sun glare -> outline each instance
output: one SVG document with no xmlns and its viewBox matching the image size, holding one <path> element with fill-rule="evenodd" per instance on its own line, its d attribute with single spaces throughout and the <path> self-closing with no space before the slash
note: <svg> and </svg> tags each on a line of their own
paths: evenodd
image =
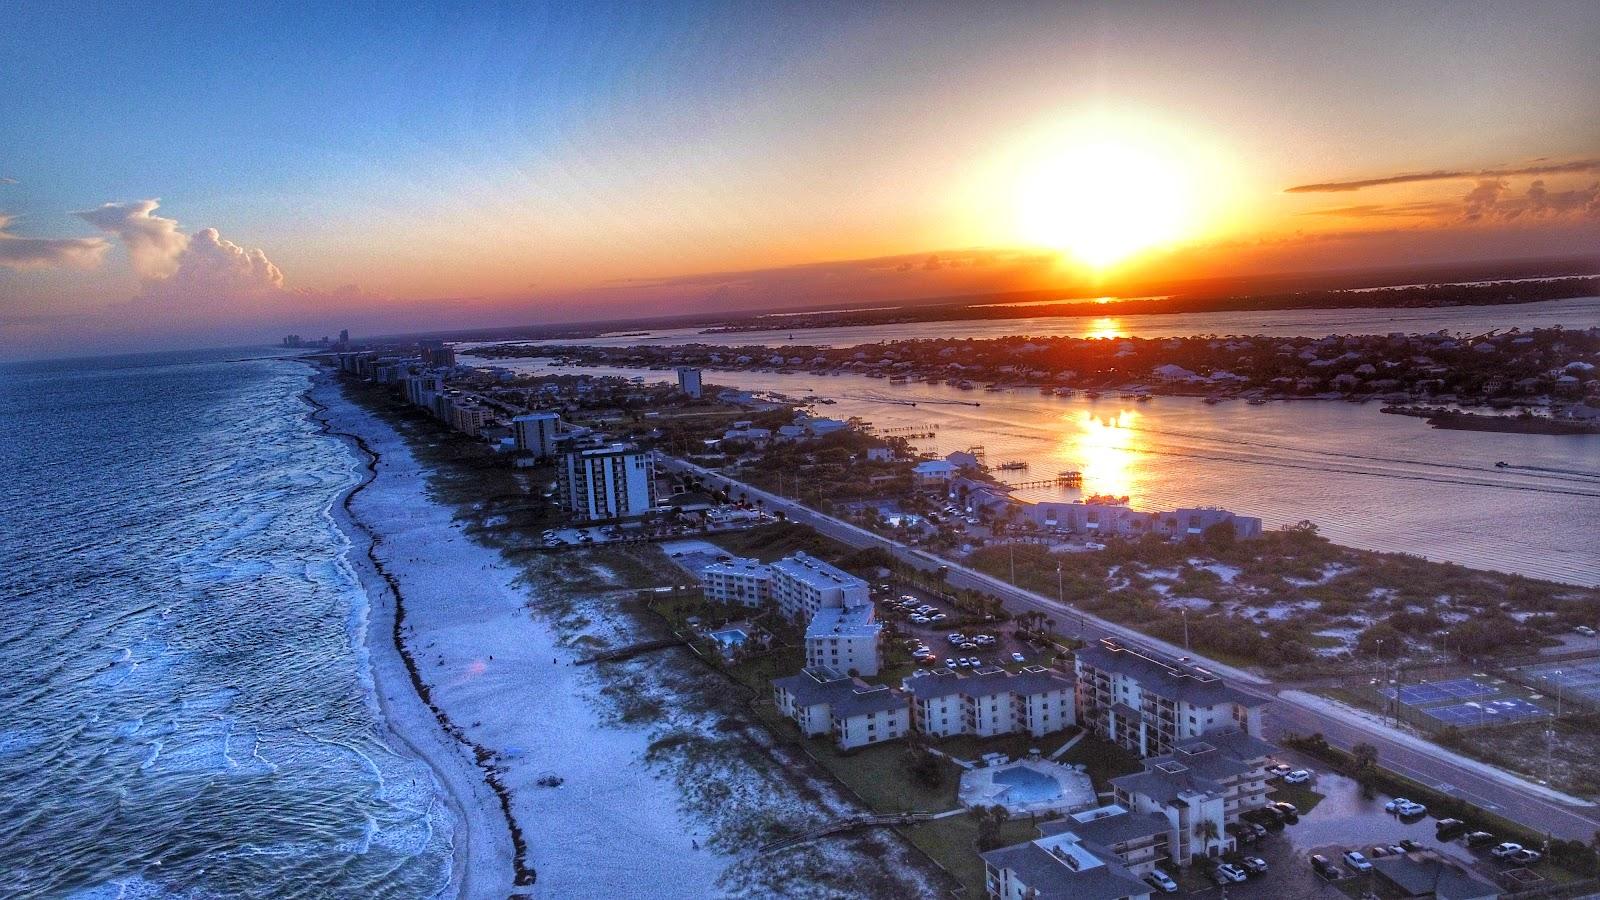
<svg viewBox="0 0 1600 900">
<path fill-rule="evenodd" d="M 1107 113 L 1078 116 L 1021 142 L 1010 158 L 1011 210 L 1016 237 L 1025 243 L 1060 251 L 1064 256 L 1099 272 L 1111 268 L 1140 254 L 1197 238 L 1216 222 L 1209 221 L 1231 175 L 1219 151 L 1201 135 L 1151 117 Z"/>
</svg>

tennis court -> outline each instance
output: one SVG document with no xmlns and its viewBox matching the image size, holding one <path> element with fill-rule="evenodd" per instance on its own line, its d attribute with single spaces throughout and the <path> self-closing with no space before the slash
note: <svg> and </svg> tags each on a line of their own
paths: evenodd
<svg viewBox="0 0 1600 900">
<path fill-rule="evenodd" d="M 1500 692 L 1496 687 L 1482 683 L 1470 678 L 1461 678 L 1438 682 L 1428 682 L 1385 689 L 1383 693 L 1390 698 L 1410 706 L 1420 706 L 1452 700 L 1467 700 L 1491 696 Z"/>
<path fill-rule="evenodd" d="M 1522 698 L 1506 698 L 1502 699 L 1446 705 L 1422 710 L 1425 715 L 1456 727 L 1465 727 L 1521 721 L 1549 715 L 1549 710 Z"/>
<path fill-rule="evenodd" d="M 1531 686 L 1536 686 L 1547 695 L 1553 696 L 1559 693 L 1563 701 L 1574 703 L 1591 708 L 1600 709 L 1600 660 L 1588 660 L 1544 664 L 1519 670 L 1521 678 Z"/>
</svg>

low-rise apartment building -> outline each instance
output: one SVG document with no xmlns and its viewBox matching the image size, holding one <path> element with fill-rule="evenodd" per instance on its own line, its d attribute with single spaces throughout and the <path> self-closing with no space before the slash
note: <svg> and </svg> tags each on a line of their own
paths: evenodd
<svg viewBox="0 0 1600 900">
<path fill-rule="evenodd" d="M 1242 731 L 1221 732 L 1182 742 L 1169 754 L 1145 759 L 1145 771 L 1112 779 L 1116 803 L 1133 811 L 1163 816 L 1169 824 L 1168 844 L 1173 861 L 1185 866 L 1195 857 L 1214 857 L 1233 851 L 1236 842 L 1226 827 L 1239 821 L 1241 813 L 1266 805 L 1268 775 L 1266 768 L 1273 746 Z"/>
<path fill-rule="evenodd" d="M 752 558 L 733 558 L 708 565 L 701 569 L 699 577 L 706 599 L 713 602 L 740 605 L 753 608 L 764 605 L 772 599 L 773 571 L 771 567 Z"/>
<path fill-rule="evenodd" d="M 1074 682 L 1054 670 L 1041 666 L 1030 666 L 1015 674 L 996 668 L 964 676 L 947 670 L 917 673 L 905 679 L 902 686 L 912 698 L 913 723 L 921 732 L 938 737 L 970 733 L 981 737 L 1025 732 L 1036 737 L 1064 729 L 1075 722 Z"/>
<path fill-rule="evenodd" d="M 1086 840 L 1069 828 L 1024 843 L 981 853 L 985 865 L 987 896 L 993 900 L 1035 900 L 1039 898 L 1058 898 L 1074 900 L 1148 900 L 1153 888 L 1126 866 L 1107 848 Z"/>
<path fill-rule="evenodd" d="M 1095 734 L 1144 757 L 1168 753 L 1180 742 L 1218 730 L 1237 729 L 1257 737 L 1261 735 L 1260 711 L 1270 700 L 1230 686 L 1213 672 L 1180 659 L 1174 658 L 1108 637 L 1097 644 L 1084 647 L 1076 653 L 1077 705 L 1080 724 Z"/>
<path fill-rule="evenodd" d="M 881 685 L 873 685 L 825 667 L 809 667 L 799 674 L 773 680 L 774 700 L 780 712 L 794 720 L 805 736 L 831 735 L 839 748 L 846 750 L 903 737 L 910 731 L 910 712 L 906 696 L 900 691 Z"/>
<path fill-rule="evenodd" d="M 771 564 L 774 575 L 772 582 L 772 595 L 782 615 L 794 622 L 809 622 L 818 610 L 827 607 L 852 607 L 870 604 L 870 589 L 865 581 L 801 551 Z"/>
</svg>

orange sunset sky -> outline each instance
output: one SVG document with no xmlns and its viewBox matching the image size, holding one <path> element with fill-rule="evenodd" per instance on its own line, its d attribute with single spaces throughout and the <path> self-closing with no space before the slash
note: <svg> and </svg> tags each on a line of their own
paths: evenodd
<svg viewBox="0 0 1600 900">
<path fill-rule="evenodd" d="M 272 341 L 284 333 L 381 333 L 857 302 L 1022 289 L 1097 290 L 1180 279 L 1600 254 L 1600 5 L 1582 2 L 1330 4 L 681 5 L 336 9 L 287 7 L 251 18 L 204 6 L 83 14 L 70 7 L 14 3 L 0 13 L 0 353 L 9 356 Z"/>
</svg>

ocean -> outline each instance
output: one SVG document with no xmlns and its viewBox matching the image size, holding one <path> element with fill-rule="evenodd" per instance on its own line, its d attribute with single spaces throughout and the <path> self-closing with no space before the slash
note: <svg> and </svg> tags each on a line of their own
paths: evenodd
<svg viewBox="0 0 1600 900">
<path fill-rule="evenodd" d="M 367 600 L 344 557 L 349 545 L 328 510 L 357 477 L 356 459 L 337 439 L 320 434 L 302 394 L 312 370 L 298 361 L 234 350 L 24 364 L 0 368 L 0 460 L 8 476 L 0 485 L 0 809 L 0 895 L 8 897 L 428 897 L 448 884 L 453 824 L 428 767 L 386 744 L 363 645 Z"/>
</svg>

